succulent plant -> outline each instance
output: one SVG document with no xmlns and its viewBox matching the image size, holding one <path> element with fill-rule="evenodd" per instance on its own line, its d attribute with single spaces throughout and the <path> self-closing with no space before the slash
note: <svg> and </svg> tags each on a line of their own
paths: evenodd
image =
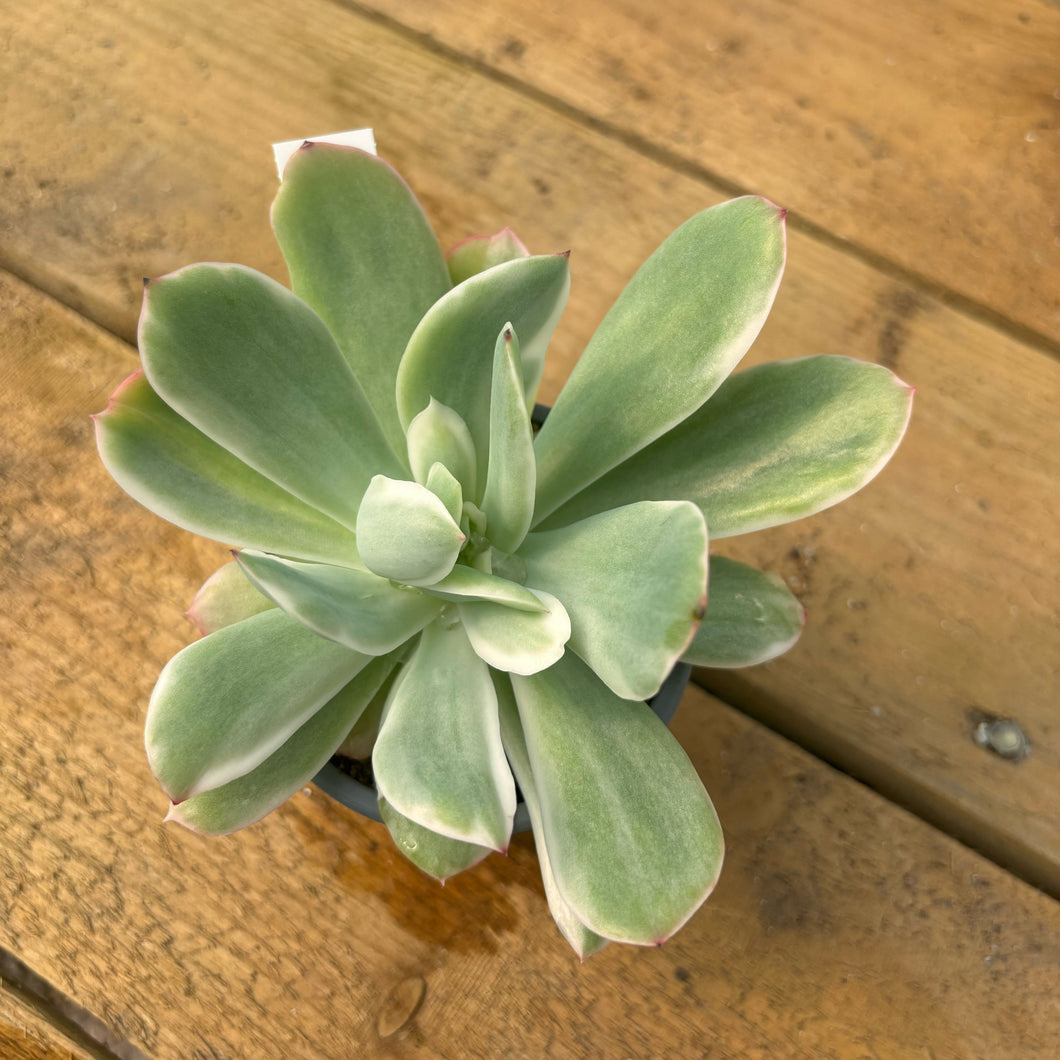
<svg viewBox="0 0 1060 1060">
<path fill-rule="evenodd" d="M 809 515 L 841 500 L 874 477 L 898 445 L 911 409 L 911 389 L 877 365 L 825 356 L 758 366 L 728 378 L 766 320 L 785 262 L 784 212 L 763 198 L 743 197 L 700 212 L 671 235 L 638 271 L 596 332 L 536 436 L 530 418 L 549 340 L 568 298 L 568 255 L 531 255 L 511 232 L 464 242 L 446 260 L 417 200 L 389 164 L 351 148 L 308 143 L 289 160 L 271 215 L 293 290 L 238 264 L 194 264 L 146 284 L 138 337 L 143 368 L 121 384 L 95 422 L 102 461 L 125 491 L 170 522 L 240 549 L 201 589 L 190 611 L 207 635 L 175 655 L 159 676 L 146 717 L 149 764 L 173 804 L 169 817 L 203 833 L 222 834 L 255 822 L 303 786 L 341 746 L 371 758 L 382 816 L 402 851 L 424 870 L 442 879 L 508 846 L 518 785 L 529 811 L 549 904 L 560 930 L 583 957 L 611 940 L 650 945 L 671 936 L 700 905 L 719 878 L 723 844 L 718 818 L 700 779 L 676 740 L 645 704 L 678 661 L 736 667 L 769 659 L 792 646 L 802 629 L 803 610 L 780 579 L 708 552 L 708 534 L 716 540 Z"/>
</svg>

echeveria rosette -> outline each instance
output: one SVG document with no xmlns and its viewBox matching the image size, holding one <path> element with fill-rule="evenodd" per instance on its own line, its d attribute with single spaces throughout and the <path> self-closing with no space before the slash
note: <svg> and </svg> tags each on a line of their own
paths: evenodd
<svg viewBox="0 0 1060 1060">
<path fill-rule="evenodd" d="M 308 144 L 289 161 L 272 215 L 293 290 L 239 265 L 194 265 L 147 284 L 139 336 L 143 369 L 120 386 L 96 424 L 102 460 L 125 490 L 166 519 L 239 550 L 200 590 L 189 612 L 205 635 L 165 666 L 149 705 L 145 739 L 152 768 L 174 804 L 169 817 L 213 835 L 251 824 L 303 786 L 340 746 L 371 754 L 383 817 L 399 848 L 428 873 L 444 879 L 508 844 L 518 782 L 530 815 L 549 904 L 560 930 L 582 956 L 612 940 L 654 944 L 674 933 L 711 891 L 720 870 L 723 840 L 715 812 L 690 761 L 646 704 L 678 659 L 722 667 L 759 663 L 792 646 L 802 628 L 803 610 L 778 578 L 708 553 L 707 527 L 716 539 L 812 514 L 852 493 L 881 469 L 905 430 L 912 392 L 883 368 L 832 356 L 761 366 L 727 378 L 757 334 L 775 296 L 785 257 L 783 213 L 762 198 L 741 198 L 700 213 L 675 232 L 638 272 L 594 336 L 536 439 L 529 420 L 547 346 L 570 290 L 567 255 L 531 255 L 510 231 L 463 242 L 446 260 L 412 192 L 385 162 L 353 149 Z"/>
</svg>

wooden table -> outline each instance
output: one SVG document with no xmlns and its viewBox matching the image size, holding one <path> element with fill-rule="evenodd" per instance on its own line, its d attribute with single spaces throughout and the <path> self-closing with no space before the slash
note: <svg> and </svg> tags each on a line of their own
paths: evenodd
<svg viewBox="0 0 1060 1060">
<path fill-rule="evenodd" d="M 1060 321 L 1060 10 L 1049 0 L 894 0 L 890 3 L 494 0 L 43 2 L 0 7 L 0 330 L 2 337 L 0 697 L 0 1056 L 13 1058 L 718 1057 L 1026 1058 L 1060 1056 L 1060 769 L 1057 500 Z M 611 947 L 581 966 L 552 926 L 527 838 L 441 889 L 396 855 L 386 835 L 309 788 L 257 827 L 213 842 L 160 823 L 165 804 L 145 765 L 139 730 L 157 669 L 194 635 L 181 612 L 223 549 L 166 526 L 121 494 L 97 463 L 88 418 L 131 367 L 141 279 L 198 260 L 237 260 L 285 278 L 266 218 L 275 183 L 270 142 L 372 124 L 383 151 L 411 181 L 446 243 L 511 224 L 534 251 L 573 249 L 574 294 L 556 339 L 543 396 L 552 399 L 591 331 L 634 268 L 681 219 L 734 193 L 761 192 L 790 208 L 790 265 L 775 311 L 747 363 L 828 351 L 886 363 L 919 389 L 913 427 L 894 463 L 859 497 L 817 518 L 724 544 L 728 553 L 782 573 L 809 607 L 808 632 L 788 658 L 745 672 L 699 674 L 673 725 L 713 794 L 726 829 L 729 856 L 718 892 L 680 935 L 658 951 Z M 1016 763 L 975 742 L 980 723 L 1013 719 L 1032 749 Z"/>
</svg>

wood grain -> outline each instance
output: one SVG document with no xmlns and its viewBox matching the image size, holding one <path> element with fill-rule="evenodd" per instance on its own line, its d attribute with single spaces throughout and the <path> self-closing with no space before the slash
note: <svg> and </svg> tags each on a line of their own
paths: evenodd
<svg viewBox="0 0 1060 1060">
<path fill-rule="evenodd" d="M 0 986 L 0 1055 L 6 1060 L 101 1060 L 103 1054 L 89 1052 L 73 1041 L 61 1030 L 55 1026 L 17 995 Z"/>
<path fill-rule="evenodd" d="M 648 158 L 397 34 L 325 2 L 225 6 L 183 3 L 79 5 L 57 2 L 22 8 L 13 19 L 4 127 L 11 164 L 0 204 L 0 253 L 18 272 L 120 335 L 133 335 L 143 274 L 157 274 L 194 260 L 239 260 L 284 277 L 266 218 L 275 183 L 266 144 L 304 132 L 375 122 L 381 143 L 423 199 L 445 242 L 510 223 L 535 250 L 573 248 L 574 291 L 547 369 L 542 396 L 553 398 L 575 357 L 628 276 L 671 228 L 725 191 Z M 887 363 L 919 388 L 912 430 L 897 459 L 864 494 L 815 519 L 718 547 L 784 574 L 810 607 L 810 626 L 801 647 L 776 665 L 711 679 L 726 695 L 1038 883 L 1060 894 L 1060 743 L 1057 728 L 1057 549 L 1057 361 L 804 233 L 794 232 L 779 302 L 747 363 L 826 351 Z M 1033 754 L 1017 765 L 995 758 L 971 740 L 980 713 L 1015 717 L 1029 736 Z"/>
<path fill-rule="evenodd" d="M 1060 339 L 1060 100 L 1060 13 L 1055 4 L 1010 0 L 989 4 L 968 0 L 853 5 L 840 0 L 779 0 L 707 5 L 691 0 L 646 4 L 632 0 L 591 0 L 574 5 L 551 0 L 505 0 L 485 5 L 469 0 L 359 0 L 353 7 L 378 11 L 515 82 L 524 83 L 606 124 L 611 133 L 689 169 L 715 175 L 735 189 L 766 194 L 792 210 L 793 218 L 860 246 L 866 252 L 1053 338 Z"/>
<path fill-rule="evenodd" d="M 196 584 L 224 553 L 160 522 L 114 488 L 95 459 L 87 416 L 135 361 L 130 348 L 18 281 L 0 274 L 0 341 L 7 352 L 0 398 L 3 434 L 0 539 L 6 560 L 0 576 L 0 834 L 0 943 L 155 1060 L 220 1058 L 617 1057 L 863 1058 L 956 1060 L 1056 1055 L 1060 1048 L 1054 993 L 1060 950 L 1060 911 L 1055 902 L 701 691 L 689 690 L 674 728 L 714 795 L 727 832 L 728 864 L 711 902 L 666 947 L 645 950 L 613 947 L 580 966 L 549 921 L 529 838 L 441 888 L 397 856 L 381 826 L 358 819 L 310 788 L 258 826 L 225 840 L 205 840 L 160 822 L 165 802 L 144 764 L 140 727 L 148 693 L 160 664 L 194 635 L 181 613 Z"/>
</svg>

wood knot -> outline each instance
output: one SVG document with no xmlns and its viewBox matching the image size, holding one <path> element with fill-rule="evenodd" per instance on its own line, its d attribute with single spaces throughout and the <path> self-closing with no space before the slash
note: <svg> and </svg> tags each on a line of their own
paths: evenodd
<svg viewBox="0 0 1060 1060">
<path fill-rule="evenodd" d="M 377 1032 L 383 1040 L 395 1034 L 409 1023 L 417 1013 L 424 999 L 427 987 L 424 979 L 419 976 L 411 976 L 398 983 L 389 993 L 382 1003 L 377 1019 Z"/>
</svg>

